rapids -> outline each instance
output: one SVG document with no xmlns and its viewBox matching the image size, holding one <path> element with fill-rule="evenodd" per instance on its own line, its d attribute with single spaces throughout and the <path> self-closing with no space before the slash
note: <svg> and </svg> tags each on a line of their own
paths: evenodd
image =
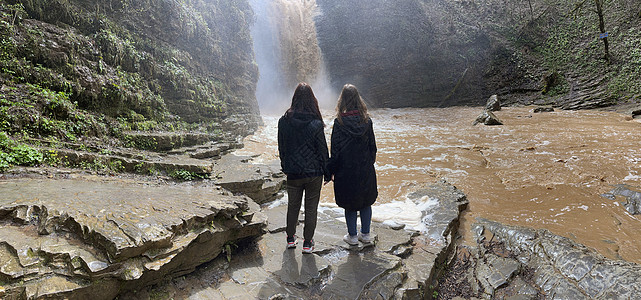
<svg viewBox="0 0 641 300">
<path fill-rule="evenodd" d="M 506 125 L 500 126 L 470 125 L 483 108 L 475 107 L 452 107 L 448 108 L 404 109 L 384 109 L 371 111 L 378 148 L 376 168 L 378 176 L 379 196 L 374 208 L 374 220 L 379 222 L 392 220 L 413 226 L 418 223 L 415 204 L 405 200 L 408 188 L 418 183 L 444 179 L 466 193 L 470 204 L 463 217 L 462 243 L 469 243 L 472 237 L 469 228 L 477 216 L 512 225 L 544 228 L 595 249 L 607 257 L 641 263 L 641 239 L 634 238 L 641 228 L 639 217 L 628 214 L 622 205 L 600 195 L 611 190 L 614 183 L 641 187 L 641 124 L 618 113 L 599 111 L 559 111 L 548 113 L 532 113 L 532 107 L 505 108 L 495 113 Z M 263 118 L 265 125 L 256 134 L 245 139 L 245 148 L 237 151 L 238 155 L 255 155 L 257 163 L 278 160 L 277 143 L 277 123 L 279 116 L 266 114 Z M 335 208 L 331 183 L 322 189 L 322 208 Z M 326 130 L 328 145 L 331 131 L 332 112 L 325 112 Z"/>
</svg>

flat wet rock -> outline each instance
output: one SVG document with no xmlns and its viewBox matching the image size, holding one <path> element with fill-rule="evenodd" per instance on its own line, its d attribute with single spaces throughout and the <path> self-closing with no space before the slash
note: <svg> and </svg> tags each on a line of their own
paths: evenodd
<svg viewBox="0 0 641 300">
<path fill-rule="evenodd" d="M 616 185 L 614 189 L 608 193 L 601 195 L 612 200 L 618 200 L 623 199 L 626 201 L 620 201 L 620 202 L 630 214 L 635 215 L 641 214 L 641 192 L 635 191 L 633 187 L 626 185 Z"/>
<path fill-rule="evenodd" d="M 260 204 L 275 200 L 279 191 L 283 188 L 286 178 L 280 170 L 280 165 L 255 164 L 251 163 L 253 157 L 245 156 L 239 156 L 231 154 L 224 156 L 215 162 L 212 173 L 215 183 L 234 193 L 240 193 L 248 196 Z"/>
<path fill-rule="evenodd" d="M 172 186 L 102 180 L 32 180 L 9 180 L 0 182 L 1 195 L 0 200 L 0 272 L 4 296 L 20 298 L 76 298 L 111 299 L 125 290 L 154 283 L 166 276 L 176 276 L 191 272 L 197 266 L 218 256 L 226 243 L 261 234 L 266 221 L 259 212 L 252 210 L 251 200 L 245 197 L 232 196 L 214 187 L 198 187 L 186 185 Z"/>
<path fill-rule="evenodd" d="M 429 221 L 444 227 L 434 230 L 448 235 L 435 241 L 423 232 L 408 230 L 396 230 L 379 223 L 372 223 L 372 231 L 377 237 L 375 243 L 350 246 L 341 240 L 347 229 L 339 209 L 322 209 L 318 215 L 318 223 L 314 239 L 316 243 L 313 254 L 302 254 L 300 241 L 296 249 L 286 249 L 285 233 L 278 231 L 267 233 L 250 245 L 243 245 L 238 254 L 234 254 L 228 264 L 223 257 L 210 264 L 223 267 L 207 267 L 185 277 L 184 281 L 178 280 L 154 286 L 151 290 L 126 294 L 126 298 L 147 299 L 152 291 L 168 298 L 174 297 L 194 299 L 399 299 L 417 299 L 428 298 L 432 293 L 435 276 L 438 272 L 438 267 L 452 246 L 452 235 L 456 234 L 458 225 L 458 213 L 467 203 L 466 197 L 452 186 L 444 183 L 416 187 L 416 201 L 435 201 L 438 205 L 429 207 L 430 211 L 423 212 L 425 222 Z M 276 216 L 271 211 L 282 211 L 286 206 L 263 206 L 263 212 L 268 216 Z M 203 278 L 217 277 L 215 281 L 206 286 L 202 285 Z M 431 214 L 440 210 L 453 210 L 447 213 Z M 296 230 L 302 235 L 302 223 Z M 186 286 L 196 286 L 196 288 L 181 289 Z M 448 218 L 436 221 L 431 218 Z"/>
</svg>

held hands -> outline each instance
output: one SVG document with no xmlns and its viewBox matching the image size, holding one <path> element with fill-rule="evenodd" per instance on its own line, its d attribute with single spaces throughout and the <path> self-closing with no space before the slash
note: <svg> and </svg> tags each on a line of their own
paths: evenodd
<svg viewBox="0 0 641 300">
<path fill-rule="evenodd" d="M 334 181 L 334 175 L 331 175 L 331 176 L 330 180 L 324 182 L 324 185 L 327 185 L 330 181 Z"/>
</svg>

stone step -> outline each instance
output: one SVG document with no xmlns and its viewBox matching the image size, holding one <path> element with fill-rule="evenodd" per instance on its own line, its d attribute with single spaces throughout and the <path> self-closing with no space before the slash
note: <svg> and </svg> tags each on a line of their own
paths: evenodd
<svg viewBox="0 0 641 300">
<path fill-rule="evenodd" d="M 166 155 L 150 152 L 144 152 L 133 154 L 130 152 L 114 151 L 109 154 L 101 154 L 92 152 L 63 149 L 43 148 L 43 151 L 55 152 L 57 157 L 61 159 L 66 164 L 70 166 L 84 168 L 102 168 L 111 170 L 117 172 L 125 172 L 143 174 L 153 174 L 159 172 L 163 172 L 170 173 L 176 171 L 184 171 L 205 176 L 209 176 L 212 171 L 213 161 L 196 159 L 183 155 Z"/>
<path fill-rule="evenodd" d="M 280 170 L 280 165 L 278 161 L 271 162 L 270 164 L 256 164 L 252 163 L 252 157 L 244 156 L 237 156 L 233 154 L 228 154 L 215 161 L 212 168 L 212 174 L 211 178 L 214 183 L 234 193 L 240 193 L 248 196 L 258 203 L 261 204 L 275 200 L 279 191 L 283 189 L 286 179 L 284 175 Z"/>
<path fill-rule="evenodd" d="M 190 132 L 142 132 L 133 131 L 124 133 L 124 139 L 128 145 L 130 147 L 142 150 L 146 150 L 158 152 L 166 152 L 171 150 L 205 144 L 209 142 L 214 142 L 228 139 L 219 134 Z"/>
<path fill-rule="evenodd" d="M 243 148 L 243 143 L 233 142 L 208 142 L 201 145 L 187 147 L 183 147 L 176 149 L 171 150 L 166 153 L 172 155 L 177 155 L 184 154 L 196 159 L 202 159 L 219 158 L 223 155 L 226 154 L 235 149 Z"/>
</svg>

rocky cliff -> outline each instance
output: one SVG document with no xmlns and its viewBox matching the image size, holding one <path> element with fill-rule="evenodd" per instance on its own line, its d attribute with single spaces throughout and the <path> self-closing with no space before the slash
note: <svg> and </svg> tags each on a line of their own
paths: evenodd
<svg viewBox="0 0 641 300">
<path fill-rule="evenodd" d="M 258 109 L 254 94 L 258 71 L 253 61 L 253 52 L 249 30 L 254 15 L 246 1 L 202 1 L 198 0 L 176 1 L 157 0 L 51 1 L 11 1 L 0 1 L 2 20 L 0 27 L 2 54 L 0 58 L 2 99 L 0 106 L 1 130 L 13 135 L 20 132 L 32 137 L 42 138 L 53 137 L 67 141 L 83 137 L 121 136 L 121 132 L 129 130 L 173 130 L 184 129 L 223 133 L 232 128 L 246 134 L 256 128 Z"/>
<path fill-rule="evenodd" d="M 593 1 L 544 1 L 510 2 L 490 0 L 481 2 L 464 0 L 454 1 L 412 0 L 402 1 L 351 1 L 317 0 L 321 12 L 316 20 L 319 41 L 333 84 L 338 87 L 349 81 L 358 86 L 372 105 L 383 107 L 481 105 L 488 96 L 496 94 L 512 102 L 548 104 L 570 109 L 599 107 L 629 102 L 639 102 L 641 87 L 630 79 L 641 76 L 639 49 L 639 24 L 641 9 L 630 0 L 609 1 L 603 11 L 610 44 L 609 62 L 604 57 L 604 46 L 600 37 L 599 18 Z"/>
</svg>

